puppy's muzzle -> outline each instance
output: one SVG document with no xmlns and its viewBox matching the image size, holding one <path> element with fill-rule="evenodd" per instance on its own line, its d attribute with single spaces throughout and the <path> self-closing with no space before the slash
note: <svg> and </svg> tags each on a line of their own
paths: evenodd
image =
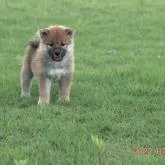
<svg viewBox="0 0 165 165">
<path fill-rule="evenodd" d="M 66 53 L 66 50 L 63 48 L 56 48 L 53 50 L 49 51 L 49 54 L 53 61 L 62 61 L 62 60 L 64 57 Z"/>
</svg>

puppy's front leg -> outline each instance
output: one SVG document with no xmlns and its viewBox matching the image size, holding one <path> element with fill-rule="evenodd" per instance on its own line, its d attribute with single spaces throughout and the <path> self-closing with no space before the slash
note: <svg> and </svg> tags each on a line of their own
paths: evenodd
<svg viewBox="0 0 165 165">
<path fill-rule="evenodd" d="M 41 76 L 39 79 L 39 92 L 40 94 L 38 104 L 41 105 L 49 104 L 50 100 L 50 96 L 51 86 L 51 80 L 45 77 L 46 76 Z"/>
<path fill-rule="evenodd" d="M 60 81 L 59 83 L 60 85 L 60 98 L 58 98 L 62 101 L 70 101 L 70 94 L 72 82 L 72 74 L 68 74 L 70 75 L 63 76 Z"/>
</svg>

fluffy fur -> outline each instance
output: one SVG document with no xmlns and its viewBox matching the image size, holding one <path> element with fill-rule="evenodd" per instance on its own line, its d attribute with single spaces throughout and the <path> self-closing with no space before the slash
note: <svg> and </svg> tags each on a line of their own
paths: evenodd
<svg viewBox="0 0 165 165">
<path fill-rule="evenodd" d="M 24 61 L 21 70 L 21 96 L 30 96 L 30 86 L 32 78 L 35 77 L 38 79 L 39 87 L 39 99 L 38 104 L 49 104 L 50 100 L 50 96 L 51 86 L 53 82 L 57 81 L 59 82 L 60 92 L 59 96 L 60 100 L 65 101 L 70 101 L 70 94 L 73 76 L 74 70 L 74 41 L 73 32 L 70 28 L 63 26 L 55 25 L 41 30 L 37 32 L 33 39 L 27 47 L 25 52 Z"/>
</svg>

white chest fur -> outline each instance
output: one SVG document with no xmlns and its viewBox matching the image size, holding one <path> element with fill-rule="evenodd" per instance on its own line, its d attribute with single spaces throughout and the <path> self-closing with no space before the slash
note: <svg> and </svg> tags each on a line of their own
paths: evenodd
<svg viewBox="0 0 165 165">
<path fill-rule="evenodd" d="M 63 68 L 64 69 L 52 68 L 47 71 L 47 76 L 52 79 L 55 80 L 60 80 L 62 76 L 66 75 L 67 73 L 67 71 Z"/>
</svg>

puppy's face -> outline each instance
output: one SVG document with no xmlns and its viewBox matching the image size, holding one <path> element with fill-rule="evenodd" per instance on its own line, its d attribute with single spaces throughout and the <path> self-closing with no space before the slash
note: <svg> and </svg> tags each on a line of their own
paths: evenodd
<svg viewBox="0 0 165 165">
<path fill-rule="evenodd" d="M 40 35 L 43 42 L 47 47 L 50 57 L 51 55 L 52 60 L 57 61 L 61 61 L 65 55 L 68 46 L 71 42 L 72 36 L 73 34 L 72 30 L 68 28 L 64 28 L 56 26 L 52 27 L 40 30 Z"/>
</svg>

